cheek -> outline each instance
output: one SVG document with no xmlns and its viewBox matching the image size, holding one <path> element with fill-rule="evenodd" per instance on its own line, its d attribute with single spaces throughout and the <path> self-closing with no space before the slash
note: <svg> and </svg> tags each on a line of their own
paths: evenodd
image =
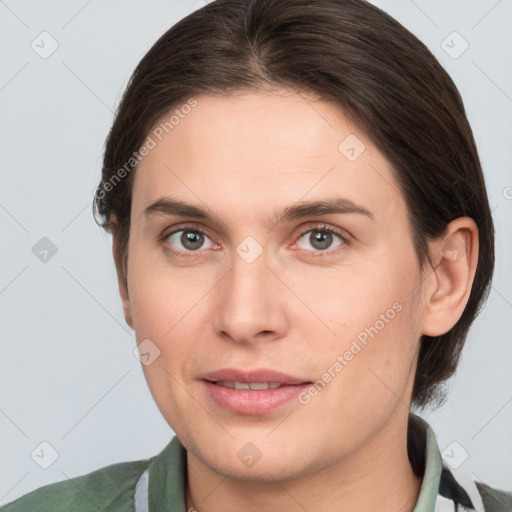
<svg viewBox="0 0 512 512">
<path fill-rule="evenodd" d="M 295 297 L 290 295 L 291 306 L 287 309 L 293 321 L 307 329 L 316 328 L 319 339 L 326 335 L 332 339 L 339 338 L 345 340 L 355 338 L 359 333 L 363 339 L 368 330 L 389 331 L 388 325 L 395 323 L 401 312 L 411 301 L 414 289 L 418 284 L 417 270 L 413 259 L 400 258 L 384 252 L 371 258 L 355 258 L 341 262 L 337 267 L 324 267 L 303 265 L 299 268 L 282 268 L 280 273 Z"/>
<path fill-rule="evenodd" d="M 166 259 L 162 250 L 147 250 L 137 247 L 135 243 L 131 250 L 128 271 L 128 280 L 131 311 L 135 330 L 138 335 L 159 340 L 172 336 L 173 332 L 182 322 L 186 322 L 190 314 L 194 315 L 194 308 L 201 301 L 205 294 L 215 284 L 215 279 L 207 269 L 179 267 L 173 267 Z"/>
<path fill-rule="evenodd" d="M 368 326 L 353 339 L 350 349 L 344 353 L 343 361 L 348 360 L 347 356 L 353 352 L 357 352 L 346 365 L 343 371 L 343 378 L 336 393 L 338 399 L 343 400 L 348 408 L 357 411 L 364 402 L 364 410 L 356 414 L 366 415 L 366 421 L 371 421 L 371 414 L 390 414 L 399 401 L 405 404 L 408 400 L 414 376 L 414 364 L 417 353 L 418 343 L 415 331 L 415 321 L 411 321 L 414 311 L 409 308 L 410 304 L 401 303 L 394 317 L 387 322 L 377 321 Z"/>
<path fill-rule="evenodd" d="M 142 256 L 134 256 L 130 263 L 129 277 L 130 301 L 134 327 L 138 344 L 148 338 L 158 355 L 150 365 L 141 365 L 148 385 L 155 402 L 167 419 L 172 418 L 174 422 L 184 421 L 189 414 L 197 414 L 194 403 L 185 389 L 186 381 L 194 372 L 198 366 L 197 360 L 198 346 L 197 340 L 201 339 L 200 330 L 204 329 L 205 301 L 200 300 L 205 296 L 205 286 L 199 286 L 197 282 L 186 277 L 183 269 L 172 269 L 159 263 L 150 265 Z"/>
<path fill-rule="evenodd" d="M 401 396 L 409 378 L 418 347 L 420 311 L 415 297 L 419 282 L 414 258 L 400 258 L 390 254 L 386 259 L 384 255 L 371 263 L 339 268 L 328 273 L 311 275 L 303 271 L 300 280 L 295 281 L 294 293 L 303 299 L 310 311 L 303 307 L 295 314 L 293 323 L 298 326 L 302 339 L 307 340 L 304 347 L 315 362 L 318 375 L 324 375 L 327 381 L 333 373 L 344 377 L 331 379 L 337 382 L 332 388 L 334 393 L 343 395 L 343 401 L 347 400 L 346 392 L 357 402 L 362 396 L 375 403 L 395 393 Z"/>
</svg>

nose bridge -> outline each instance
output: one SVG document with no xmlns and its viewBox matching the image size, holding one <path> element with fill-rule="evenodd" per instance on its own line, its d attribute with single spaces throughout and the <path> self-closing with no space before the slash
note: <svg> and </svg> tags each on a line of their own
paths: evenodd
<svg viewBox="0 0 512 512">
<path fill-rule="evenodd" d="M 236 249 L 236 253 L 233 257 L 231 276 L 233 288 L 244 295 L 254 296 L 257 299 L 260 292 L 264 292 L 264 285 L 271 274 L 268 268 L 268 255 L 258 243 L 258 247 L 252 242 L 242 242 Z"/>
<path fill-rule="evenodd" d="M 216 328 L 219 333 L 224 332 L 236 341 L 248 341 L 262 331 L 267 331 L 281 335 L 285 324 L 284 310 L 279 298 L 281 294 L 275 287 L 280 285 L 268 266 L 268 259 L 263 247 L 254 240 L 249 237 L 238 246 L 233 254 L 232 265 L 231 269 L 223 283 L 222 297 L 218 304 Z"/>
<path fill-rule="evenodd" d="M 248 316 L 254 317 L 262 315 L 265 308 L 266 303 L 269 299 L 268 292 L 273 285 L 269 282 L 272 274 L 267 267 L 268 263 L 267 255 L 262 251 L 258 255 L 253 247 L 241 244 L 237 249 L 233 257 L 233 261 L 231 271 L 229 275 L 229 283 L 226 290 L 226 301 L 231 309 L 237 312 L 239 317 Z"/>
</svg>

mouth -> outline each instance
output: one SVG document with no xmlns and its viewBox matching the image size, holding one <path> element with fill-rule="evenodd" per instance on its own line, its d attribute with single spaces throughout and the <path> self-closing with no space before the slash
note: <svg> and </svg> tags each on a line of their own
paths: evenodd
<svg viewBox="0 0 512 512">
<path fill-rule="evenodd" d="M 208 396 L 216 405 L 229 412 L 246 415 L 265 414 L 279 408 L 290 401 L 312 384 L 312 381 L 267 369 L 243 371 L 238 369 L 223 369 L 202 376 L 201 380 Z M 300 405 L 297 399 L 295 404 Z"/>
<path fill-rule="evenodd" d="M 207 382 L 230 389 L 238 390 L 261 391 L 271 389 L 269 390 L 280 388 L 284 386 L 290 386 L 290 384 L 279 383 L 275 382 L 254 382 L 224 381 L 207 381 Z M 293 386 L 297 386 L 301 384 L 293 384 Z"/>
<path fill-rule="evenodd" d="M 202 375 L 203 379 L 216 384 L 223 385 L 232 389 L 241 389 L 245 390 L 249 389 L 258 390 L 271 388 L 272 389 L 286 385 L 296 385 L 310 383 L 309 379 L 305 379 L 300 377 L 287 374 L 277 371 L 269 369 L 264 369 L 243 370 L 236 368 L 224 368 Z"/>
</svg>

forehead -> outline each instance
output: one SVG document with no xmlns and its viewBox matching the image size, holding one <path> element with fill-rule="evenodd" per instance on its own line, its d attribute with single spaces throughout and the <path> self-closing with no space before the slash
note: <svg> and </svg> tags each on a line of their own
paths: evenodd
<svg viewBox="0 0 512 512">
<path fill-rule="evenodd" d="M 161 118 L 149 134 L 153 147 L 138 165 L 134 181 L 132 210 L 136 216 L 152 202 L 168 194 L 196 204 L 214 205 L 219 214 L 237 211 L 248 218 L 278 210 L 279 205 L 323 199 L 327 196 L 341 196 L 368 207 L 377 218 L 405 212 L 405 206 L 388 162 L 365 135 L 349 122 L 339 107 L 305 94 L 282 90 L 273 93 L 246 92 L 229 95 L 202 95 L 195 97 L 195 107 L 181 110 L 179 105 Z"/>
</svg>

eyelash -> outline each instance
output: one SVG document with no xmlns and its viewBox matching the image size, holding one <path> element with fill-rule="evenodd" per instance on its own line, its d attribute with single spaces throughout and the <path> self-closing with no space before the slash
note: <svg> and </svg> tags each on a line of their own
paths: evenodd
<svg viewBox="0 0 512 512">
<path fill-rule="evenodd" d="M 325 224 L 316 224 L 318 225 L 310 226 L 301 232 L 297 238 L 298 240 L 308 233 L 313 231 L 330 233 L 336 235 L 342 240 L 342 244 L 333 249 L 313 251 L 306 251 L 312 253 L 310 257 L 325 257 L 330 255 L 343 249 L 343 248 L 351 245 L 352 241 L 349 236 L 340 230 L 331 227 Z M 199 228 L 193 225 L 181 225 L 169 231 L 165 231 L 158 240 L 160 244 L 165 244 L 163 248 L 176 256 L 188 258 L 193 258 L 202 250 L 192 251 L 183 251 L 175 249 L 171 246 L 165 243 L 170 236 L 181 231 L 188 231 L 200 234 L 210 238 L 206 232 Z"/>
</svg>

